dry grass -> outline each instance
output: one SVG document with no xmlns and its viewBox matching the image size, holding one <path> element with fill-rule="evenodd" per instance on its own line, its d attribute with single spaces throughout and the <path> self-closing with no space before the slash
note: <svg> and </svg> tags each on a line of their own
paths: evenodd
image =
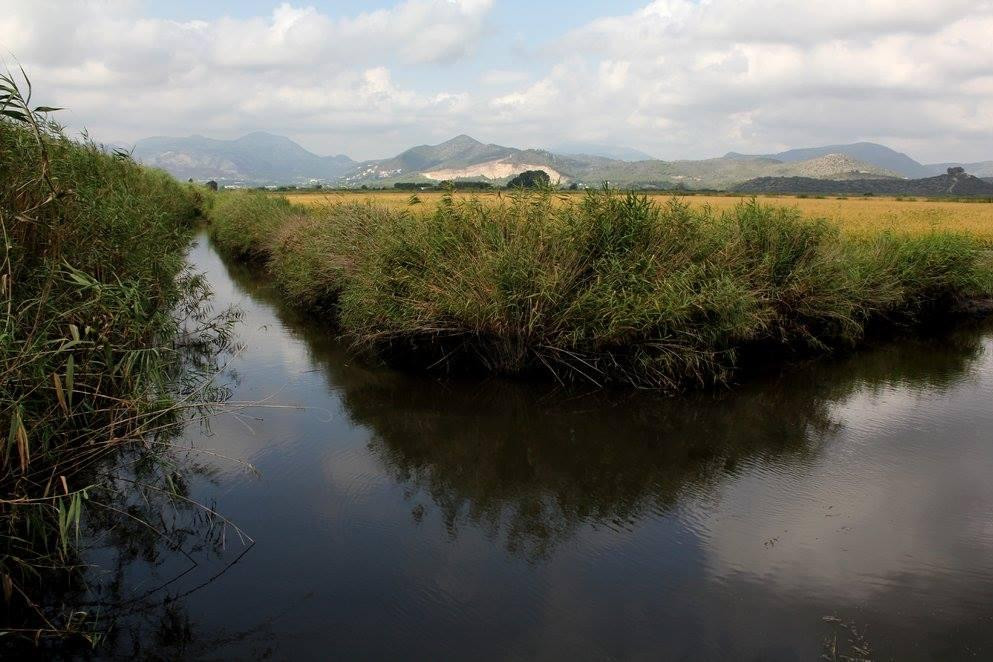
<svg viewBox="0 0 993 662">
<path fill-rule="evenodd" d="M 875 197 L 826 198 L 808 198 L 785 196 L 761 196 L 761 201 L 778 206 L 797 208 L 807 218 L 824 218 L 839 224 L 845 233 L 868 235 L 890 230 L 896 230 L 918 234 L 939 230 L 966 232 L 993 243 L 993 203 L 946 201 L 930 199 L 903 199 Z M 433 210 L 443 194 L 439 192 L 419 192 L 415 195 L 422 203 L 410 207 L 411 191 L 368 191 L 291 193 L 286 196 L 294 204 L 312 207 L 337 202 L 370 202 L 396 209 L 404 208 L 419 209 L 427 213 Z M 729 195 L 693 195 L 680 198 L 694 208 L 710 205 L 715 211 L 727 210 L 746 198 Z M 457 198 L 475 196 L 484 201 L 494 201 L 506 193 L 494 192 L 456 194 Z M 577 193 L 561 193 L 561 199 L 576 199 Z M 648 194 L 661 202 L 670 195 L 666 194 Z"/>
</svg>

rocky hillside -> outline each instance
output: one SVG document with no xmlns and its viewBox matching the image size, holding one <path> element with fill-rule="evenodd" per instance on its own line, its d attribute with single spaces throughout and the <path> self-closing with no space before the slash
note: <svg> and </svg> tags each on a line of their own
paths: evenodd
<svg viewBox="0 0 993 662">
<path fill-rule="evenodd" d="M 860 162 L 870 164 L 905 178 L 923 178 L 937 173 L 908 156 L 885 146 L 869 142 L 794 149 L 774 154 L 763 155 L 758 158 L 767 158 L 786 163 L 806 161 L 830 155 L 843 155 Z M 726 158 L 756 158 L 730 152 Z"/>
<path fill-rule="evenodd" d="M 831 153 L 822 156 L 800 161 L 782 163 L 771 169 L 778 171 L 779 176 L 790 176 L 809 177 L 821 179 L 858 179 L 887 177 L 900 178 L 898 173 L 854 158 L 844 154 Z"/>
<path fill-rule="evenodd" d="M 993 160 L 987 161 L 968 163 L 953 163 L 931 164 L 925 167 L 935 171 L 930 174 L 939 174 L 947 171 L 948 168 L 955 167 L 961 167 L 968 173 L 981 178 L 993 178 Z"/>
<path fill-rule="evenodd" d="M 606 181 L 616 186 L 685 186 L 689 188 L 724 188 L 760 176 L 796 176 L 845 179 L 899 177 L 896 172 L 840 154 L 828 154 L 806 160 L 786 163 L 771 158 L 738 156 L 696 161 L 679 161 L 643 160 L 634 162 L 589 155 L 564 155 L 542 150 L 523 150 L 480 142 L 464 135 L 437 145 L 424 145 L 410 149 L 393 158 L 362 163 L 342 178 L 346 184 L 390 185 L 398 181 L 435 181 L 451 179 L 477 179 L 501 183 L 524 170 L 543 169 L 554 181 L 597 186 Z"/>
<path fill-rule="evenodd" d="M 423 145 L 412 148 L 392 158 L 359 163 L 353 170 L 342 177 L 342 182 L 347 185 L 369 184 L 374 185 L 389 185 L 398 181 L 422 181 L 435 182 L 443 180 L 466 179 L 486 180 L 501 183 L 521 172 L 537 169 L 545 170 L 553 180 L 565 183 L 573 181 L 577 173 L 604 163 L 613 163 L 613 160 L 594 156 L 562 156 L 543 150 L 524 150 L 492 144 L 485 144 L 466 135 L 461 135 L 437 145 Z"/>
</svg>

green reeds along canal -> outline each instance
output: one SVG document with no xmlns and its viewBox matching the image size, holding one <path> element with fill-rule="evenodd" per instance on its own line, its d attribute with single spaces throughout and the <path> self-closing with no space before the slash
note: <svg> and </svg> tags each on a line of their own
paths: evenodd
<svg viewBox="0 0 993 662">
<path fill-rule="evenodd" d="M 332 327 L 284 309 L 265 272 L 222 259 L 203 234 L 189 254 L 194 268 L 204 270 L 217 296 L 215 307 L 238 304 L 245 314 L 236 331 L 242 347 L 229 357 L 225 374 L 235 406 L 214 418 L 209 429 L 190 427 L 182 441 L 215 454 L 194 453 L 200 469 L 189 477 L 189 496 L 212 507 L 255 539 L 253 545 L 227 527 L 224 539 L 172 553 L 157 539 L 144 546 L 106 534 L 88 540 L 86 558 L 112 574 L 115 599 L 142 604 L 97 651 L 106 656 L 142 654 L 214 659 L 371 659 L 816 659 L 822 654 L 874 659 L 950 659 L 993 654 L 993 324 L 968 321 L 941 335 L 895 340 L 845 356 L 794 364 L 736 387 L 672 398 L 655 392 L 569 388 L 520 381 L 440 379 L 382 368 L 353 358 Z M 258 402 L 263 406 L 238 410 L 237 402 Z M 223 527 L 202 521 L 190 531 Z"/>
</svg>

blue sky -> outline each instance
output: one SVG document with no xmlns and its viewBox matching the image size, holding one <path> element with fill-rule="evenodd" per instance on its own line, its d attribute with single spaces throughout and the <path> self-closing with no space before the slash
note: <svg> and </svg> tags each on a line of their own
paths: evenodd
<svg viewBox="0 0 993 662">
<path fill-rule="evenodd" d="M 613 1 L 579 0 L 572 2 L 536 2 L 532 0 L 508 0 L 499 4 L 499 12 L 510 22 L 523 27 L 530 22 L 536 29 L 559 22 L 567 28 L 577 26 L 593 17 L 611 14 L 626 13 L 643 6 L 646 2 L 635 0 L 617 0 Z M 208 20 L 223 16 L 248 17 L 268 14 L 279 3 L 268 0 L 215 0 L 206 4 L 201 0 L 173 0 L 169 2 L 143 2 L 147 15 L 180 20 L 204 19 Z M 388 9 L 398 3 L 388 0 L 339 0 L 332 2 L 306 2 L 324 13 L 347 16 L 379 9 Z"/>
<path fill-rule="evenodd" d="M 587 22 L 592 18 L 605 15 L 629 13 L 645 5 L 645 1 L 629 0 L 616 0 L 612 2 L 589 0 L 577 0 L 573 2 L 540 2 L 524 0 L 507 0 L 499 3 L 495 17 L 503 30 L 537 41 L 562 34 Z M 176 20 L 208 20 L 227 16 L 244 18 L 269 14 L 278 3 L 267 0 L 245 0 L 241 2 L 223 0 L 206 3 L 193 0 L 175 0 L 171 2 L 145 2 L 147 15 Z M 312 2 L 300 3 L 312 6 L 329 15 L 349 16 L 378 9 L 388 9 L 398 3 L 385 0 L 342 0 L 333 2 Z"/>
<path fill-rule="evenodd" d="M 26 65 L 46 102 L 68 108 L 61 120 L 104 141 L 127 142 L 151 135 L 208 135 L 226 139 L 259 129 L 286 135 L 318 153 L 346 153 L 357 159 L 388 156 L 414 144 L 440 142 L 459 133 L 502 144 L 539 147 L 579 142 L 622 144 L 666 159 L 715 157 L 729 151 L 764 153 L 792 147 L 868 140 L 888 144 L 922 161 L 993 160 L 993 0 L 833 0 L 829 3 L 781 0 L 632 0 L 556 3 L 515 0 L 431 0 L 322 2 L 93 0 L 0 0 L 0 50 Z"/>
</svg>

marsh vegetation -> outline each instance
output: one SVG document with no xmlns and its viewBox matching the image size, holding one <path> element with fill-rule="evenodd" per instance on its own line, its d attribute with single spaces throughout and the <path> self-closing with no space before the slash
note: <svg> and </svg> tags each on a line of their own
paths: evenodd
<svg viewBox="0 0 993 662">
<path fill-rule="evenodd" d="M 791 208 L 807 219 L 824 219 L 837 225 L 843 234 L 865 236 L 888 232 L 919 234 L 941 231 L 967 233 L 993 246 L 993 204 L 984 199 L 965 199 L 961 200 L 895 197 L 780 195 L 759 195 L 753 198 L 766 205 Z M 305 207 L 320 207 L 340 203 L 367 203 L 415 213 L 429 213 L 445 194 L 437 191 L 418 191 L 417 196 L 423 205 L 410 207 L 410 192 L 392 191 L 322 190 L 288 192 L 283 195 L 294 205 Z M 695 209 L 709 208 L 716 212 L 725 211 L 754 197 L 741 194 L 681 191 L 678 199 Z M 497 204 L 507 193 L 481 191 L 466 193 L 456 190 L 453 196 L 457 199 L 475 198 L 490 204 Z M 584 192 L 556 191 L 552 201 L 559 204 L 578 202 Z M 648 198 L 662 204 L 672 198 L 673 192 L 641 192 Z"/>
<path fill-rule="evenodd" d="M 192 413 L 222 395 L 210 388 L 212 351 L 227 343 L 232 316 L 210 312 L 207 281 L 184 268 L 184 255 L 205 198 L 198 189 L 179 184 L 167 174 L 138 166 L 125 153 L 108 153 L 93 143 L 73 141 L 47 115 L 57 109 L 32 106 L 29 80 L 0 76 L 0 351 L 0 421 L 4 442 L 0 446 L 0 578 L 3 590 L 0 626 L 5 644 L 71 636 L 97 637 L 96 612 L 63 601 L 67 590 L 79 584 L 83 570 L 76 550 L 82 529 L 101 520 L 110 528 L 138 520 L 152 502 L 156 516 L 170 499 L 184 500 L 182 477 L 169 458 L 170 439 Z M 138 448 L 126 470 L 114 470 L 114 461 Z"/>
<path fill-rule="evenodd" d="M 807 219 L 798 210 L 748 201 L 721 209 L 610 191 L 590 191 L 579 198 L 561 199 L 549 191 L 487 199 L 442 195 L 428 211 L 345 202 L 305 208 L 257 191 L 220 194 L 210 215 L 213 236 L 222 249 L 263 262 L 294 305 L 325 312 L 358 347 L 390 361 L 440 371 L 480 370 L 500 374 L 541 374 L 563 382 L 618 383 L 673 391 L 727 382 L 747 355 L 817 351 L 856 345 L 873 323 L 915 323 L 964 299 L 987 296 L 993 286 L 988 256 L 981 241 L 967 234 L 943 231 L 849 235 L 829 221 Z"/>
</svg>

